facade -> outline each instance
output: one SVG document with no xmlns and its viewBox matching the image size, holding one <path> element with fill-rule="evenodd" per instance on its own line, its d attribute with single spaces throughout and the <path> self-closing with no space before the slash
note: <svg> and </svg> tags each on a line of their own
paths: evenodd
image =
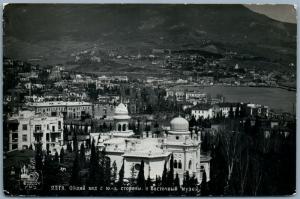
<svg viewBox="0 0 300 199">
<path fill-rule="evenodd" d="M 176 101 L 182 102 L 183 101 L 189 102 L 192 103 L 207 103 L 207 94 L 200 91 L 194 91 L 196 90 L 191 91 L 188 87 L 184 88 L 179 88 L 175 87 L 175 88 L 166 89 L 166 99 L 175 97 Z"/>
<path fill-rule="evenodd" d="M 55 101 L 51 101 L 47 102 L 31 103 L 27 106 L 34 108 L 35 113 L 41 113 L 46 115 L 47 116 L 53 116 L 51 117 L 62 115 L 67 118 L 72 118 L 74 119 L 79 118 L 82 116 L 88 115 L 92 115 L 92 103 L 86 102 L 75 102 Z"/>
<path fill-rule="evenodd" d="M 196 119 L 202 118 L 204 119 L 216 117 L 218 116 L 229 117 L 229 114 L 231 107 L 233 111 L 233 114 L 235 114 L 236 109 L 238 105 L 238 103 L 219 103 L 217 104 L 212 105 L 208 104 L 197 104 L 196 106 L 192 107 L 191 113 L 195 118 Z"/>
<path fill-rule="evenodd" d="M 204 168 L 204 165 L 201 165 L 201 139 L 199 135 L 193 134 L 189 131 L 189 124 L 187 120 L 181 117 L 178 117 L 173 119 L 170 123 L 171 125 L 171 129 L 168 133 L 162 145 L 165 150 L 172 153 L 174 157 L 174 173 L 178 173 L 179 178 L 181 183 L 183 182 L 184 174 L 188 171 L 190 175 L 194 175 L 198 180 L 200 182 L 202 178 L 201 168 Z M 206 171 L 207 175 L 207 179 L 209 180 L 209 164 Z"/>
<path fill-rule="evenodd" d="M 264 116 L 268 117 L 269 113 L 269 107 L 267 106 L 265 106 L 257 104 L 247 104 L 247 106 L 246 111 L 248 115 L 255 116 Z"/>
<path fill-rule="evenodd" d="M 171 127 L 169 132 L 160 136 L 151 133 L 147 136 L 143 136 L 139 138 L 134 136 L 134 133 L 130 130 L 128 130 L 128 124 L 130 117 L 126 106 L 121 103 L 115 108 L 114 123 L 115 130 L 107 133 L 91 133 L 92 140 L 96 140 L 96 144 L 99 149 L 105 149 L 106 152 L 111 161 L 111 165 L 115 161 L 117 165 L 118 173 L 124 163 L 124 178 L 128 179 L 132 177 L 132 175 L 137 175 L 139 171 L 141 161 L 144 160 L 144 170 L 145 178 L 155 179 L 158 176 L 162 176 L 163 169 L 165 164 L 166 163 L 169 168 L 169 161 L 172 154 L 174 158 L 174 175 L 178 173 L 181 184 L 183 181 L 184 172 L 188 171 L 191 176 L 195 175 L 198 181 L 201 182 L 203 172 L 205 169 L 207 175 L 207 179 L 209 182 L 210 157 L 201 153 L 200 148 L 201 144 L 200 135 L 192 134 L 188 131 L 189 127 L 188 121 L 180 117 L 176 118 L 171 121 Z"/>
<path fill-rule="evenodd" d="M 42 143 L 42 149 L 50 151 L 54 155 L 56 151 L 59 153 L 61 148 L 63 145 L 63 118 L 60 116 L 51 117 L 39 114 L 35 114 L 34 112 L 30 111 L 20 111 L 18 115 L 14 115 L 8 119 L 9 139 L 9 151 L 13 150 L 17 150 L 28 149 L 31 145 L 34 150 L 35 144 Z"/>
<path fill-rule="evenodd" d="M 111 119 L 113 117 L 115 108 L 114 106 L 108 103 L 93 103 L 93 115 L 95 119 L 99 119 L 106 118 Z"/>
<path fill-rule="evenodd" d="M 194 106 L 191 111 L 191 113 L 195 118 L 196 120 L 200 118 L 206 119 L 208 118 L 212 118 L 213 116 L 213 110 L 211 105 L 207 104 L 199 104 L 195 106 Z"/>
</svg>

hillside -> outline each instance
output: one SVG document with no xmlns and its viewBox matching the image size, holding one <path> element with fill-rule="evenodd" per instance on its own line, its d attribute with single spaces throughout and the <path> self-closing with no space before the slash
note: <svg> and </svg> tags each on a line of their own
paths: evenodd
<svg viewBox="0 0 300 199">
<path fill-rule="evenodd" d="M 213 44 L 217 51 L 231 50 L 267 58 L 283 64 L 296 61 L 296 25 L 275 21 L 263 15 L 255 13 L 241 5 L 100 5 L 60 5 L 56 4 L 38 5 L 21 4 L 6 6 L 4 12 L 4 56 L 22 59 L 39 59 L 41 64 L 63 63 L 72 60 L 71 53 L 95 47 L 101 50 L 116 49 L 120 52 L 133 53 L 148 51 L 154 48 L 159 48 L 179 50 L 186 49 L 199 49 Z"/>
</svg>

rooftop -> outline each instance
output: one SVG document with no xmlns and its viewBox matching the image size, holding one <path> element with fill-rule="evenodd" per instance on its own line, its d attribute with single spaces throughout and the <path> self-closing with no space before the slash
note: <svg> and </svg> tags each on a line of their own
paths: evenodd
<svg viewBox="0 0 300 199">
<path fill-rule="evenodd" d="M 72 101 L 74 102 L 66 101 L 68 102 L 62 101 L 50 101 L 48 102 L 40 102 L 30 103 L 28 104 L 29 106 L 38 107 L 56 106 L 88 106 L 92 105 L 92 103 L 86 102 L 80 102 Z"/>
</svg>

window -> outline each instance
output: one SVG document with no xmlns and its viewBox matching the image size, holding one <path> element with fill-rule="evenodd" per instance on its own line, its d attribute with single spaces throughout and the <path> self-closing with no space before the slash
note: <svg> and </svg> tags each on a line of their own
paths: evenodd
<svg viewBox="0 0 300 199">
<path fill-rule="evenodd" d="M 192 167 L 192 161 L 190 159 L 189 164 L 189 169 L 193 168 Z"/>
<path fill-rule="evenodd" d="M 49 133 L 47 133 L 46 136 L 46 141 L 49 141 Z"/>
<path fill-rule="evenodd" d="M 27 135 L 22 135 L 22 140 L 23 142 L 27 142 Z"/>
<path fill-rule="evenodd" d="M 118 127 L 118 131 L 121 131 L 121 124 L 119 124 Z"/>
<path fill-rule="evenodd" d="M 126 124 L 123 124 L 123 131 L 126 131 Z"/>
<path fill-rule="evenodd" d="M 41 125 L 35 125 L 35 131 L 37 131 L 41 130 Z"/>
<path fill-rule="evenodd" d="M 13 144 L 12 146 L 12 150 L 17 149 L 18 148 L 18 144 Z"/>
<path fill-rule="evenodd" d="M 47 130 L 49 130 L 49 124 L 47 124 Z"/>
<path fill-rule="evenodd" d="M 58 129 L 61 129 L 61 121 L 58 121 Z"/>
<path fill-rule="evenodd" d="M 177 160 L 175 160 L 174 163 L 174 168 L 177 168 Z"/>
<path fill-rule="evenodd" d="M 52 132 L 55 132 L 55 126 L 52 126 Z"/>
<path fill-rule="evenodd" d="M 134 168 L 138 171 L 140 170 L 140 164 L 135 164 Z"/>
<path fill-rule="evenodd" d="M 179 136 L 176 136 L 176 140 L 179 140 Z"/>
<path fill-rule="evenodd" d="M 27 124 L 23 124 L 22 126 L 22 130 L 27 130 Z"/>
<path fill-rule="evenodd" d="M 181 160 L 179 160 L 178 167 L 180 170 L 182 167 L 182 165 Z"/>
</svg>

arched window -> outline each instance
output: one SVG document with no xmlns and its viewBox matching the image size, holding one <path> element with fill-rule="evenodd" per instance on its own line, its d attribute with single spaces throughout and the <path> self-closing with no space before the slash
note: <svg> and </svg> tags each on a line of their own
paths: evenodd
<svg viewBox="0 0 300 199">
<path fill-rule="evenodd" d="M 192 161 L 190 159 L 189 164 L 189 169 L 191 169 L 192 165 Z"/>
<path fill-rule="evenodd" d="M 177 168 L 177 160 L 174 160 L 174 168 Z"/>
<path fill-rule="evenodd" d="M 181 160 L 179 160 L 178 167 L 180 170 L 182 167 L 182 165 Z"/>
<path fill-rule="evenodd" d="M 121 124 L 119 124 L 118 127 L 118 131 L 121 131 Z"/>
<path fill-rule="evenodd" d="M 126 124 L 123 124 L 123 131 L 126 131 Z"/>
</svg>

